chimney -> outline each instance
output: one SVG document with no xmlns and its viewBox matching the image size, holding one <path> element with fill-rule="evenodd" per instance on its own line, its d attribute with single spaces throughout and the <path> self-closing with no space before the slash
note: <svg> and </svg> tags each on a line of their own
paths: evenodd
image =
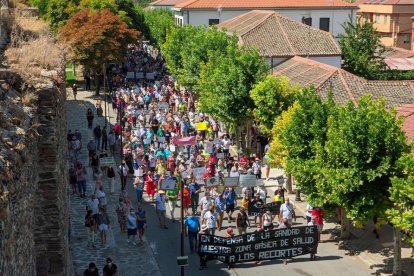
<svg viewBox="0 0 414 276">
<path fill-rule="evenodd" d="M 412 16 L 411 19 L 411 41 L 410 39 L 411 46 L 410 48 L 413 52 L 414 50 L 414 41 L 413 43 L 414 37 L 414 16 Z"/>
</svg>

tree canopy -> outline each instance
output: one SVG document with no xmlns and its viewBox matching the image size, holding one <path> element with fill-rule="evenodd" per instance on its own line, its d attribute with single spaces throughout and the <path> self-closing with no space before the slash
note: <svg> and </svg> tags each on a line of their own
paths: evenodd
<svg viewBox="0 0 414 276">
<path fill-rule="evenodd" d="M 381 36 L 375 29 L 372 23 L 363 20 L 359 20 L 353 24 L 350 20 L 343 25 L 344 30 L 344 34 L 339 37 L 339 43 L 342 49 L 344 62 L 342 67 L 346 70 L 359 76 L 369 79 L 376 79 L 381 72 L 386 68 L 382 54 L 384 53 L 385 49 L 380 40 Z"/>
<path fill-rule="evenodd" d="M 229 45 L 224 55 L 217 55 L 213 52 L 209 53 L 209 60 L 206 64 L 202 66 L 198 88 L 200 95 L 199 108 L 207 113 L 212 114 L 223 122 L 235 127 L 252 118 L 252 111 L 254 104 L 249 94 L 251 89 L 256 83 L 264 78 L 267 68 L 265 63 L 262 58 L 258 55 L 257 51 L 240 48 L 236 45 Z"/>
<path fill-rule="evenodd" d="M 260 129 L 266 134 L 270 134 L 275 122 L 275 119 L 284 111 L 294 103 L 295 93 L 301 88 L 289 85 L 289 80 L 284 76 L 276 77 L 268 75 L 264 80 L 255 85 L 255 87 L 251 90 L 250 95 L 255 104 L 254 113 L 254 118 L 259 124 Z"/>
<path fill-rule="evenodd" d="M 150 42 L 160 49 L 164 43 L 166 39 L 167 34 L 173 30 L 176 26 L 174 22 L 174 16 L 172 12 L 168 10 L 160 9 L 152 9 L 154 10 L 145 11 L 144 15 L 145 21 L 148 31 L 148 38 Z"/>
<path fill-rule="evenodd" d="M 138 31 L 128 28 L 127 24 L 109 10 L 107 9 L 92 12 L 88 9 L 84 9 L 71 17 L 67 23 L 61 30 L 59 34 L 59 40 L 68 43 L 73 53 L 71 58 L 74 62 L 79 63 L 92 70 L 100 72 L 104 63 L 119 61 L 123 60 L 126 54 L 128 44 L 135 42 L 139 35 Z"/>
</svg>

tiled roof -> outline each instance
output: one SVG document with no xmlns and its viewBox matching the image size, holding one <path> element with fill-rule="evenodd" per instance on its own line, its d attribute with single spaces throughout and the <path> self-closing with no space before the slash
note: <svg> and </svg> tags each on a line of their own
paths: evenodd
<svg viewBox="0 0 414 276">
<path fill-rule="evenodd" d="M 186 0 L 159 0 L 152 2 L 148 5 L 151 6 L 174 6 L 181 3 L 188 1 Z"/>
<path fill-rule="evenodd" d="M 414 5 L 414 1 L 412 0 L 361 0 L 356 2 L 358 3 L 356 4 L 364 4 L 381 5 Z"/>
<path fill-rule="evenodd" d="M 414 57 L 414 51 L 409 50 L 401 48 L 395 47 L 393 47 L 388 49 L 381 55 L 385 58 L 407 58 Z"/>
<path fill-rule="evenodd" d="M 289 78 L 293 84 L 298 84 L 302 86 L 314 85 L 320 95 L 323 99 L 327 98 L 329 91 L 332 91 L 333 99 L 339 103 L 346 103 L 349 99 L 356 103 L 357 99 L 366 94 L 371 93 L 374 99 L 385 98 L 387 107 L 399 107 L 408 104 L 414 103 L 414 82 L 406 81 L 368 81 L 352 74 L 344 70 L 308 59 L 300 57 L 294 57 L 273 68 L 273 75 L 283 75 Z"/>
<path fill-rule="evenodd" d="M 248 8 L 252 9 L 257 8 L 300 8 L 304 7 L 309 8 L 315 7 L 352 8 L 356 9 L 357 5 L 354 3 L 350 3 L 340 0 L 272 0 L 189 0 L 175 6 L 176 8 L 189 9 L 215 9 L 219 8 L 226 9 L 239 9 Z"/>
<path fill-rule="evenodd" d="M 283 16 L 274 11 L 254 10 L 231 19 L 217 25 L 218 28 L 226 28 L 229 34 L 235 34 L 239 37 L 239 41 L 247 47 L 253 47 L 257 48 L 261 56 L 270 57 L 289 57 L 297 55 L 302 56 L 326 56 L 341 55 L 341 51 L 338 45 L 330 33 L 314 28 Z"/>
<path fill-rule="evenodd" d="M 394 70 L 403 71 L 414 70 L 414 58 L 387 58 L 383 60 L 389 68 L 389 69 Z"/>
<path fill-rule="evenodd" d="M 404 105 L 397 108 L 397 114 L 405 117 L 404 125 L 403 123 L 403 128 L 407 135 L 408 140 L 413 141 L 414 141 L 414 102 L 410 104 Z"/>
</svg>

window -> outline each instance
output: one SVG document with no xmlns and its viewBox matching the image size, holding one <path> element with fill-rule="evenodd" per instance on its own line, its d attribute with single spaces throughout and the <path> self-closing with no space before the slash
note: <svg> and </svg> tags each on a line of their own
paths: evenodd
<svg viewBox="0 0 414 276">
<path fill-rule="evenodd" d="M 370 14 L 368 13 L 364 13 L 365 22 L 366 21 L 368 21 L 369 23 L 370 19 Z"/>
<path fill-rule="evenodd" d="M 310 17 L 302 17 L 302 23 L 308 25 L 308 26 L 312 26 L 312 18 Z"/>
<path fill-rule="evenodd" d="M 319 27 L 319 29 L 325 31 L 329 32 L 330 26 L 330 18 L 320 18 Z"/>
<path fill-rule="evenodd" d="M 216 25 L 220 23 L 219 20 L 220 19 L 209 19 L 209 26 L 214 25 Z"/>
<path fill-rule="evenodd" d="M 378 15 L 375 15 L 375 23 L 380 23 L 380 15 L 376 14 Z"/>
<path fill-rule="evenodd" d="M 388 20 L 388 15 L 384 15 L 384 24 L 387 24 Z"/>
<path fill-rule="evenodd" d="M 406 44 L 409 44 L 410 42 L 410 34 L 404 34 L 404 42 L 402 43 Z"/>
</svg>

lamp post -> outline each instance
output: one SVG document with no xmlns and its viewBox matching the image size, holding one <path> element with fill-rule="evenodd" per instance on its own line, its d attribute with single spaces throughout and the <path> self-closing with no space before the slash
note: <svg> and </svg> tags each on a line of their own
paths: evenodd
<svg viewBox="0 0 414 276">
<path fill-rule="evenodd" d="M 107 99 L 106 82 L 106 71 L 105 64 L 103 64 L 104 83 L 103 86 L 104 84 L 104 113 L 105 123 L 105 127 L 107 127 Z"/>
<path fill-rule="evenodd" d="M 184 188 L 183 189 L 184 183 L 181 173 L 180 172 L 177 176 L 178 182 L 180 186 L 181 214 L 181 234 L 180 249 L 180 253 L 181 257 L 184 257 L 184 237 L 185 233 L 184 216 L 184 198 L 183 194 Z M 182 266 L 180 267 L 181 271 L 181 276 L 184 276 L 184 266 Z"/>
<path fill-rule="evenodd" d="M 118 106 L 119 118 L 119 123 L 121 128 L 120 143 L 120 147 L 121 165 L 121 184 L 122 190 L 124 190 L 126 185 L 125 181 L 124 180 L 124 174 L 123 170 L 124 168 L 122 163 L 124 158 L 123 157 L 123 133 L 124 129 L 122 121 L 122 101 L 120 101 L 120 105 Z"/>
</svg>

